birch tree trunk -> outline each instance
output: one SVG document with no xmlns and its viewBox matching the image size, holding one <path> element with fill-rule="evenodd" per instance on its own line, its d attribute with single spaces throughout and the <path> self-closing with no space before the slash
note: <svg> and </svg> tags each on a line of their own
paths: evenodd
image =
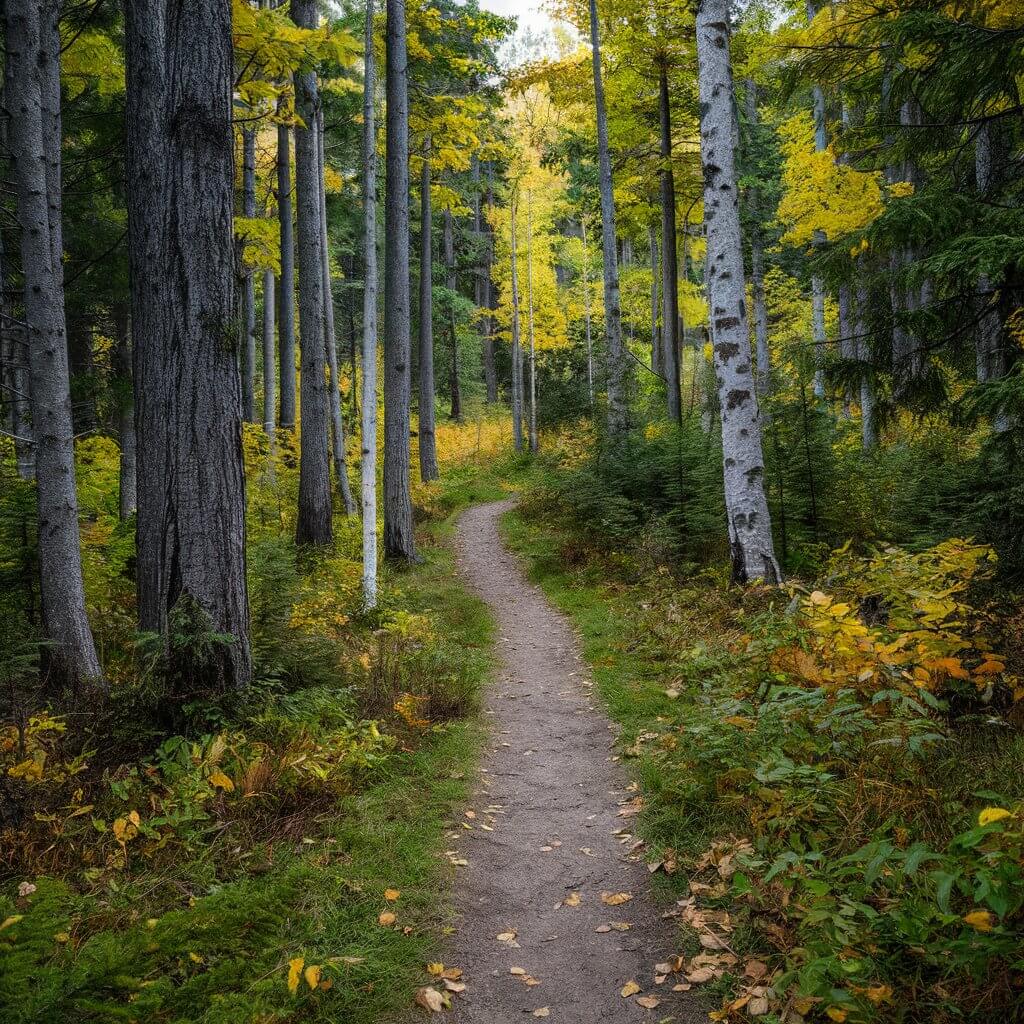
<svg viewBox="0 0 1024 1024">
<path fill-rule="evenodd" d="M 533 280 L 532 236 L 532 193 L 527 190 L 527 257 L 529 356 L 530 382 L 529 405 L 529 446 L 532 453 L 536 454 L 539 450 L 537 428 L 537 402 L 536 355 Z"/>
<path fill-rule="evenodd" d="M 518 193 L 513 192 L 510 208 L 511 314 L 511 323 L 512 343 L 511 347 L 512 367 L 511 395 L 514 449 L 518 452 L 523 450 L 523 392 L 519 302 L 517 225 L 518 209 Z"/>
<path fill-rule="evenodd" d="M 862 433 L 862 447 L 865 451 L 870 450 L 877 444 L 878 434 L 875 410 L 875 399 L 873 383 L 867 374 L 861 378 L 860 391 L 861 421 Z M 857 354 L 862 362 L 867 362 L 870 357 L 869 328 L 867 317 L 870 298 L 866 283 L 859 282 L 856 289 L 853 314 L 854 328 L 857 339 Z"/>
<path fill-rule="evenodd" d="M 420 189 L 421 195 L 420 233 L 421 253 L 420 265 L 419 330 L 419 461 L 421 480 L 428 481 L 439 479 L 439 473 L 436 454 L 435 419 L 435 391 L 434 372 L 432 268 L 433 252 L 430 142 L 429 137 L 425 143 Z"/>
<path fill-rule="evenodd" d="M 490 216 L 493 212 L 494 201 L 493 184 L 493 162 L 489 161 L 487 167 L 487 204 L 488 214 L 486 232 L 484 283 L 485 289 L 485 304 L 488 311 L 483 342 L 483 368 L 486 391 L 486 399 L 488 403 L 496 403 L 498 399 L 497 375 L 495 362 L 494 333 L 495 324 L 494 313 L 496 306 L 496 292 L 492 278 L 492 271 L 494 256 L 494 233 L 490 223 Z"/>
<path fill-rule="evenodd" d="M 761 578 L 773 584 L 781 581 L 781 571 L 774 555 L 770 516 L 765 494 L 761 426 L 753 385 L 749 331 L 746 314 L 743 257 L 732 123 L 734 100 L 729 45 L 729 0 L 699 0 L 696 18 L 699 83 L 701 148 L 708 247 L 710 319 L 713 326 L 713 349 L 721 415 L 725 494 L 734 577 L 739 583 Z"/>
<path fill-rule="evenodd" d="M 448 324 L 451 349 L 451 367 L 450 384 L 451 400 L 450 419 L 457 421 L 462 421 L 460 366 L 455 308 L 455 301 L 457 293 L 457 272 L 454 235 L 454 221 L 450 208 L 445 208 L 443 218 L 443 236 L 446 273 L 446 287 L 449 293 L 449 311 Z"/>
<path fill-rule="evenodd" d="M 346 461 L 346 445 L 341 397 L 337 339 L 335 325 L 335 315 L 330 273 L 330 260 L 327 223 L 324 124 L 322 107 L 318 113 L 317 139 L 318 173 L 320 196 L 320 234 L 324 305 L 324 342 L 329 375 L 328 388 L 330 424 L 331 452 L 339 491 L 346 514 L 352 516 L 356 514 L 356 507 L 351 489 Z"/>
<path fill-rule="evenodd" d="M 662 213 L 662 351 L 661 362 L 666 385 L 666 405 L 668 416 L 678 423 L 682 422 L 680 379 L 680 344 L 676 214 L 674 173 L 672 163 L 672 133 L 667 68 L 663 60 L 659 65 L 660 152 L 662 164 L 660 175 L 660 189 Z"/>
<path fill-rule="evenodd" d="M 768 321 L 764 282 L 764 242 L 762 228 L 762 214 L 760 200 L 760 191 L 756 184 L 749 188 L 748 196 L 753 224 L 751 232 L 751 262 L 756 362 L 755 387 L 758 397 L 766 397 L 770 393 L 771 367 L 768 331 Z M 757 98 L 757 87 L 752 79 L 747 79 L 745 91 L 746 119 L 751 132 L 755 132 L 758 125 Z"/>
<path fill-rule="evenodd" d="M 364 604 L 367 609 L 377 608 L 377 485 L 376 476 L 377 454 L 377 315 L 378 284 L 377 241 L 376 123 L 375 116 L 376 73 L 374 44 L 374 0 L 367 0 L 364 29 L 364 74 L 362 160 L 364 295 L 362 347 L 361 493 L 362 515 L 362 546 L 363 560 L 362 587 Z"/>
<path fill-rule="evenodd" d="M 601 200 L 603 242 L 607 388 L 608 407 L 607 422 L 609 434 L 613 437 L 623 434 L 628 427 L 628 412 L 626 398 L 626 371 L 623 348 L 618 271 L 616 260 L 616 234 L 612 174 L 608 135 L 608 130 L 602 74 L 596 0 L 590 0 L 590 26 L 599 156 L 599 177 Z"/>
<path fill-rule="evenodd" d="M 303 124 L 295 127 L 295 183 L 299 304 L 300 401 L 301 405 L 300 464 L 296 542 L 301 545 L 328 545 L 333 538 L 329 448 L 329 399 L 325 377 L 325 305 L 321 232 L 321 181 L 318 152 L 319 97 L 315 72 L 307 71 L 295 75 L 296 111 Z M 300 28 L 315 28 L 318 20 L 317 0 L 291 0 L 291 18 Z"/>
<path fill-rule="evenodd" d="M 25 315 L 37 487 L 40 587 L 44 628 L 49 645 L 44 649 L 44 668 L 51 692 L 68 686 L 74 693 L 103 687 L 101 668 L 87 618 L 82 575 L 64 303 L 61 218 L 58 3 L 54 0 L 33 3 L 5 0 L 4 15 L 6 48 L 4 100 L 9 124 L 8 149 L 20 223 Z M 53 80 L 58 81 L 54 110 Z"/>
<path fill-rule="evenodd" d="M 296 398 L 295 337 L 295 264 L 293 226 L 293 201 L 291 177 L 290 128 L 282 123 L 277 130 L 277 203 L 280 234 L 281 264 L 277 303 L 278 317 L 279 401 L 279 422 L 282 429 L 291 431 L 295 430 L 297 409 Z"/>
<path fill-rule="evenodd" d="M 230 343 L 234 301 L 233 230 L 232 23 L 229 5 L 191 3 L 186 0 L 126 0 L 127 111 L 127 179 L 138 472 L 137 561 L 140 628 L 167 636 L 172 619 L 233 637 L 231 644 L 214 644 L 202 655 L 190 651 L 181 676 L 195 694 L 246 686 L 251 675 L 246 567 L 245 485 L 241 441 L 241 393 L 237 346 Z M 177 702 L 191 694 L 171 694 Z"/>
<path fill-rule="evenodd" d="M 113 355 L 114 385 L 117 404 L 119 455 L 119 518 L 125 522 L 137 509 L 137 448 L 135 426 L 135 408 L 129 312 L 127 307 L 114 310 L 115 345 Z"/>
<path fill-rule="evenodd" d="M 256 360 L 256 335 L 255 280 L 253 272 L 240 263 L 239 271 L 242 279 L 243 295 L 242 326 L 244 333 L 242 356 L 242 375 L 243 417 L 246 422 L 256 422 L 255 382 Z M 255 180 L 255 130 L 245 127 L 242 131 L 243 149 L 243 217 L 254 218 L 256 211 Z"/>
<path fill-rule="evenodd" d="M 408 70 L 405 0 L 387 0 L 386 81 L 387 85 L 386 178 L 384 385 L 384 548 L 387 555 L 412 561 L 416 559 L 410 486 L 410 410 L 411 404 L 409 238 L 409 127 Z"/>
</svg>

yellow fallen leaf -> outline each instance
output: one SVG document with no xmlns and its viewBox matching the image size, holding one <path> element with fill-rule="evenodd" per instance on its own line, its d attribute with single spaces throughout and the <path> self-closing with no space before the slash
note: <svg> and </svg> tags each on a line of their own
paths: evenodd
<svg viewBox="0 0 1024 1024">
<path fill-rule="evenodd" d="M 641 986 L 634 980 L 630 980 L 624 985 L 620 991 L 620 995 L 625 999 L 642 991 Z"/>
<path fill-rule="evenodd" d="M 211 773 L 207 780 L 216 788 L 220 788 L 227 792 L 232 792 L 235 788 L 232 780 L 222 771 L 218 769 Z"/>
<path fill-rule="evenodd" d="M 434 976 L 440 976 L 444 974 L 445 969 L 443 963 L 439 962 L 431 962 L 433 963 L 428 963 L 426 968 L 428 973 Z"/>
<path fill-rule="evenodd" d="M 203 964 L 203 957 L 195 952 L 190 952 L 189 957 L 191 961 L 197 964 Z"/>
<path fill-rule="evenodd" d="M 994 917 L 989 911 L 977 910 L 971 912 L 964 916 L 964 921 L 973 928 L 980 932 L 988 932 L 993 930 Z"/>
<path fill-rule="evenodd" d="M 891 999 L 893 992 L 892 986 L 887 985 L 879 985 L 875 986 L 871 986 L 866 990 L 865 994 L 869 1000 L 876 1006 Z"/>
<path fill-rule="evenodd" d="M 320 983 L 322 971 L 322 967 L 318 965 L 311 965 L 305 968 L 304 977 L 307 984 L 310 989 L 316 989 Z"/>
<path fill-rule="evenodd" d="M 581 902 L 581 898 L 579 892 L 571 892 L 562 903 L 566 906 L 573 907 L 579 906 Z"/>
<path fill-rule="evenodd" d="M 396 921 L 396 915 L 392 912 L 388 911 L 384 911 L 379 914 L 378 921 L 379 925 L 386 927 L 393 925 Z"/>
<path fill-rule="evenodd" d="M 828 1007 L 825 1014 L 832 1020 L 840 1024 L 846 1021 L 849 1012 L 839 1007 Z"/>
<path fill-rule="evenodd" d="M 303 957 L 298 957 L 289 961 L 289 970 L 287 983 L 289 991 L 293 994 L 297 992 L 298 987 L 303 967 L 305 962 Z"/>
<path fill-rule="evenodd" d="M 1012 812 L 1004 808 L 994 807 L 989 807 L 980 812 L 978 821 L 980 826 L 986 826 L 1013 816 Z"/>
<path fill-rule="evenodd" d="M 497 940 L 503 942 L 509 942 L 515 940 L 517 932 L 513 931 L 508 931 L 501 933 L 496 936 Z"/>
<path fill-rule="evenodd" d="M 6 918 L 0 925 L 0 932 L 11 926 L 17 923 L 23 919 L 23 915 L 13 915 Z"/>
<path fill-rule="evenodd" d="M 54 935 L 54 940 L 58 943 L 66 943 L 70 941 L 70 935 L 66 932 L 59 932 Z"/>
<path fill-rule="evenodd" d="M 384 891 L 384 898 L 386 901 L 393 902 L 398 900 L 400 896 L 400 890 L 389 888 Z"/>
<path fill-rule="evenodd" d="M 601 894 L 601 899 L 604 904 L 612 906 L 616 906 L 621 905 L 633 899 L 633 894 L 624 892 L 612 894 L 606 892 Z"/>
</svg>

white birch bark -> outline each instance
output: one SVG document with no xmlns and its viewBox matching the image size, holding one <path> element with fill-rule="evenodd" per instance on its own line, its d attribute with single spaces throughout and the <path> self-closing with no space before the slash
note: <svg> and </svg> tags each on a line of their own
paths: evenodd
<svg viewBox="0 0 1024 1024">
<path fill-rule="evenodd" d="M 745 289 L 733 127 L 734 99 L 729 47 L 728 0 L 699 0 L 696 23 L 699 81 L 701 149 L 708 248 L 710 320 L 713 326 L 713 348 L 721 417 L 725 495 L 734 578 L 741 582 L 762 578 L 773 584 L 781 580 L 781 571 L 774 554 L 770 516 L 765 493 L 761 427 L 752 374 L 749 332 L 745 304 Z"/>
<path fill-rule="evenodd" d="M 518 246 L 517 235 L 518 195 L 513 191 L 510 210 L 511 274 L 511 325 L 512 343 L 511 347 L 512 363 L 512 410 L 514 447 L 516 451 L 523 451 L 523 392 L 518 273 Z"/>
<path fill-rule="evenodd" d="M 528 189 L 527 194 L 527 267 L 528 289 L 528 323 L 530 387 L 529 394 L 529 446 L 532 453 L 536 454 L 539 450 L 537 429 L 537 392 L 536 369 L 536 353 L 533 276 L 532 239 L 532 194 Z"/>
</svg>

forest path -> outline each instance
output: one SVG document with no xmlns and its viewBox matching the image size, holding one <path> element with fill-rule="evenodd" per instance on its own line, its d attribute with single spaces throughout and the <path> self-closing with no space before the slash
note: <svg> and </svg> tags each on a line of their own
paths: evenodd
<svg viewBox="0 0 1024 1024">
<path fill-rule="evenodd" d="M 613 760 L 614 728 L 596 704 L 571 624 L 527 581 L 517 559 L 504 549 L 497 528 L 510 501 L 472 508 L 461 517 L 457 535 L 460 572 L 489 605 L 497 621 L 501 667 L 486 699 L 490 740 L 466 815 L 449 855 L 460 864 L 456 884 L 456 926 L 444 963 L 463 969 L 466 991 L 454 997 L 454 1020 L 463 1024 L 519 1024 L 535 1015 L 566 1024 L 584 1024 L 707 1020 L 692 994 L 672 992 L 672 977 L 657 986 L 654 967 L 678 951 L 676 926 L 662 918 L 650 895 L 647 866 L 628 859 L 632 818 L 619 814 L 630 797 L 625 772 Z M 624 998 L 620 990 L 634 980 L 641 991 Z M 629 894 L 631 898 L 606 904 L 601 895 Z M 630 924 L 628 929 L 609 928 L 612 922 Z M 653 1000 L 647 1008 L 638 999 Z"/>
</svg>

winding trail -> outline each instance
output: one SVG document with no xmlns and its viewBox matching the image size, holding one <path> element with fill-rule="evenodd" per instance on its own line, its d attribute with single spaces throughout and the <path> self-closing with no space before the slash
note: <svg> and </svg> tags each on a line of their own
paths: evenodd
<svg viewBox="0 0 1024 1024">
<path fill-rule="evenodd" d="M 463 827 L 450 834 L 449 856 L 459 864 L 456 879 L 456 929 L 443 959 L 464 971 L 465 991 L 453 997 L 453 1020 L 463 1024 L 521 1024 L 535 1015 L 560 1024 L 587 1024 L 707 1020 L 692 994 L 672 992 L 672 979 L 655 985 L 654 965 L 677 952 L 675 927 L 661 917 L 650 895 L 647 867 L 629 858 L 632 817 L 620 815 L 631 796 L 624 772 L 613 760 L 614 728 L 596 706 L 576 639 L 569 624 L 525 578 L 518 561 L 502 547 L 498 531 L 499 518 L 512 502 L 475 507 L 463 515 L 457 533 L 460 571 L 491 608 L 498 625 L 501 670 L 486 700 L 492 734 Z M 631 899 L 608 906 L 601 894 L 631 894 Z M 624 998 L 621 989 L 634 980 L 641 992 Z M 646 1008 L 636 998 L 660 1000 L 656 1007 Z M 632 926 L 624 930 L 607 927 L 613 922 Z"/>
</svg>

